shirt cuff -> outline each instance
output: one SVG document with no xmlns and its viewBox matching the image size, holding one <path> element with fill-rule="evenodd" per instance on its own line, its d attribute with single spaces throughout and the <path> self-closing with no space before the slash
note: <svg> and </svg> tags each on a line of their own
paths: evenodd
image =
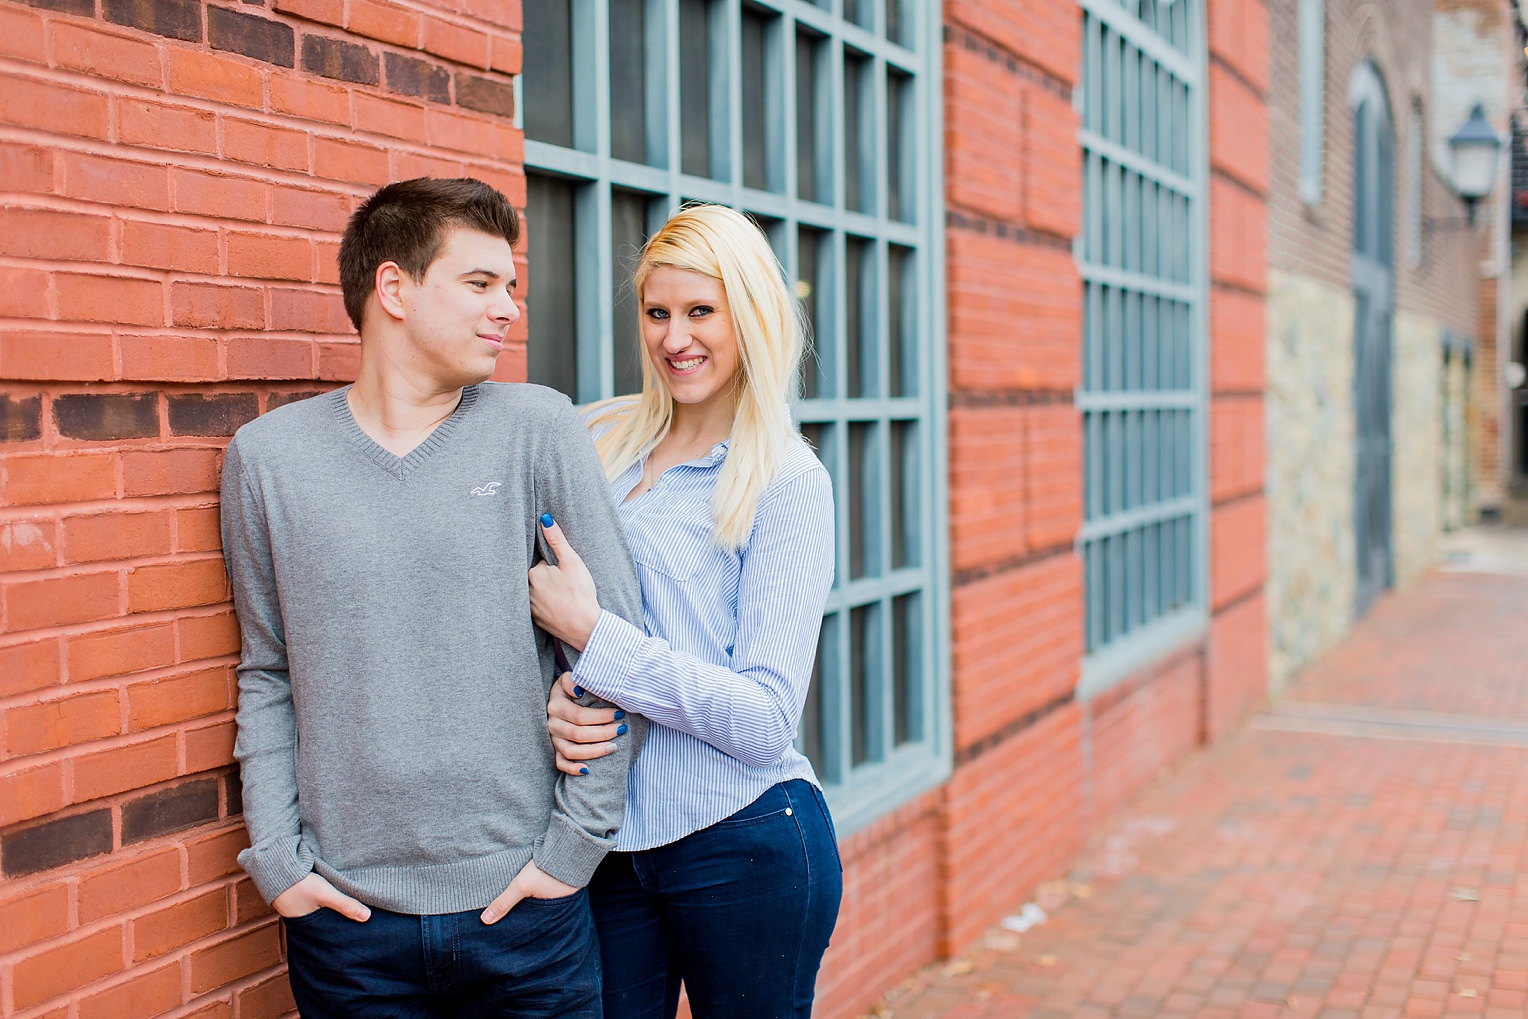
<svg viewBox="0 0 1528 1019">
<path fill-rule="evenodd" d="M 257 847 L 246 848 L 238 854 L 238 860 L 252 879 L 261 895 L 268 903 L 313 871 L 314 858 L 310 850 L 302 845 L 300 834 L 268 840 Z"/>
<path fill-rule="evenodd" d="M 603 610 L 573 670 L 574 680 L 582 688 L 616 704 L 632 665 L 639 653 L 646 636 L 641 629 L 607 610 Z"/>
<path fill-rule="evenodd" d="M 540 870 L 559 881 L 577 888 L 585 888 L 604 856 L 614 843 L 614 838 L 599 840 L 561 815 L 554 814 L 543 836 L 534 849 L 534 861 Z"/>
</svg>

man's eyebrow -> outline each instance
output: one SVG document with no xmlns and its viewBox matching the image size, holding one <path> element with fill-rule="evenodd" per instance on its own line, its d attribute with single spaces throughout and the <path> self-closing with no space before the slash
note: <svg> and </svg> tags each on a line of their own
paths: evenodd
<svg viewBox="0 0 1528 1019">
<path fill-rule="evenodd" d="M 460 274 L 458 278 L 465 278 L 470 276 L 483 275 L 495 280 L 500 278 L 500 274 L 493 270 L 484 268 L 475 268 L 466 271 Z"/>
</svg>

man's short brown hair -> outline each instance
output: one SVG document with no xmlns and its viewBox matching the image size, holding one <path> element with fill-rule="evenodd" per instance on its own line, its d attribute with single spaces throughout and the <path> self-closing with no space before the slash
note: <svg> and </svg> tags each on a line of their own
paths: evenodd
<svg viewBox="0 0 1528 1019">
<path fill-rule="evenodd" d="M 338 256 L 340 280 L 345 310 L 359 332 L 366 300 L 373 287 L 377 267 L 391 260 L 418 282 L 423 280 L 427 270 L 439 254 L 449 228 L 464 227 L 504 238 L 512 247 L 520 237 L 520 219 L 504 194 L 475 178 L 438 179 L 423 177 L 387 184 L 372 195 L 351 216 L 342 239 Z"/>
</svg>

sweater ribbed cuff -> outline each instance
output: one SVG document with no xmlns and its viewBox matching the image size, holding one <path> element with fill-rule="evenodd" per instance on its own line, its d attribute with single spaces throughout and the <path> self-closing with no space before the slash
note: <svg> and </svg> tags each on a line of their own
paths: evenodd
<svg viewBox="0 0 1528 1019">
<path fill-rule="evenodd" d="M 313 871 L 313 854 L 302 845 L 300 835 L 292 835 L 268 840 L 256 847 L 247 848 L 239 853 L 238 861 L 249 874 L 261 895 L 268 903 Z"/>
<path fill-rule="evenodd" d="M 586 690 L 616 704 L 626 680 L 630 666 L 635 660 L 645 636 L 641 629 L 607 610 L 603 610 L 573 670 L 575 682 Z"/>
<path fill-rule="evenodd" d="M 614 843 L 614 839 L 598 840 L 562 815 L 554 814 L 542 839 L 535 849 L 534 861 L 540 870 L 561 882 L 577 888 L 586 886 L 606 853 Z"/>
</svg>

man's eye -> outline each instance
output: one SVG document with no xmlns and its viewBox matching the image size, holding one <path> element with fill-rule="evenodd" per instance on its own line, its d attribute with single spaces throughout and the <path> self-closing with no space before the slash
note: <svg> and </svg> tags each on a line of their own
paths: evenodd
<svg viewBox="0 0 1528 1019">
<path fill-rule="evenodd" d="M 486 281 L 477 280 L 473 281 L 469 281 L 469 285 L 486 291 L 488 285 Z"/>
</svg>

